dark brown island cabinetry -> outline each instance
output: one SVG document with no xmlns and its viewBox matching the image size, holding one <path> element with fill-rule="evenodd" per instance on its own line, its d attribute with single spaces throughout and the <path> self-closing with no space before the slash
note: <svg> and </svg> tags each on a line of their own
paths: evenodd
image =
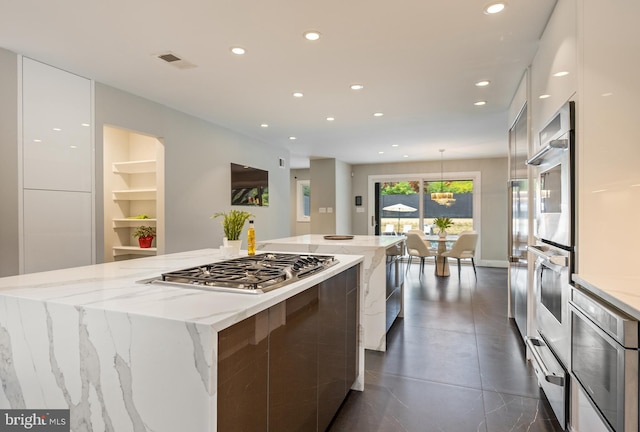
<svg viewBox="0 0 640 432">
<path fill-rule="evenodd" d="M 358 307 L 359 266 L 355 266 L 288 299 L 238 323 L 220 332 L 218 340 L 218 431 L 272 431 L 325 431 L 357 377 L 358 360 Z"/>
</svg>

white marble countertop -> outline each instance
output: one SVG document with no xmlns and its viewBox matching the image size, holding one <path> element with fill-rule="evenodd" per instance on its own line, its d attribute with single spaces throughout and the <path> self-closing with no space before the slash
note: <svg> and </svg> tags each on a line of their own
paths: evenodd
<svg viewBox="0 0 640 432">
<path fill-rule="evenodd" d="M 640 320 L 640 276 L 630 276 L 626 277 L 615 275 L 592 274 L 586 273 L 579 273 L 572 276 L 573 281 L 584 288 L 590 291 L 624 312 Z"/>
<path fill-rule="evenodd" d="M 322 272 L 264 294 L 250 294 L 219 292 L 195 289 L 136 283 L 136 281 L 157 277 L 163 272 L 181 269 L 222 260 L 220 253 L 217 249 L 199 250 L 53 271 L 0 278 L 0 297 L 12 297 L 44 302 L 82 307 L 88 309 L 112 311 L 210 326 L 216 332 L 280 302 L 362 261 L 362 256 L 346 255 L 335 255 L 339 263 Z"/>
<path fill-rule="evenodd" d="M 347 240 L 326 240 L 322 234 L 309 234 L 305 235 L 267 240 L 259 243 L 270 244 L 289 244 L 312 245 L 352 246 L 353 247 L 381 247 L 385 248 L 396 244 L 406 239 L 404 236 L 380 236 L 358 235 L 353 236 L 353 239 Z"/>
</svg>

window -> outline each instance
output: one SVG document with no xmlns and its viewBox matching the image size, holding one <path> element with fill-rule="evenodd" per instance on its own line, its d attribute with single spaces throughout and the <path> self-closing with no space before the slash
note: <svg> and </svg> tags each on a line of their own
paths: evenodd
<svg viewBox="0 0 640 432">
<path fill-rule="evenodd" d="M 452 179 L 441 181 L 424 181 L 423 186 L 424 193 L 423 200 L 423 224 L 431 232 L 435 229 L 437 233 L 437 228 L 432 229 L 433 219 L 440 216 L 449 217 L 453 220 L 453 226 L 445 230 L 450 234 L 458 234 L 464 230 L 474 230 L 474 183 L 473 179 Z M 431 192 L 450 192 L 454 194 L 454 202 L 447 205 L 442 205 L 437 203 L 431 199 Z"/>
<path fill-rule="evenodd" d="M 297 205 L 297 222 L 310 222 L 310 180 L 297 180 L 297 191 L 296 195 Z"/>
</svg>

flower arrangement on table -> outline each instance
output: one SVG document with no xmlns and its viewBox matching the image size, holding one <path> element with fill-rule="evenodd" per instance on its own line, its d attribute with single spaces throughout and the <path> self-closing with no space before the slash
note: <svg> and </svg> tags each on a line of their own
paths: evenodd
<svg viewBox="0 0 640 432">
<path fill-rule="evenodd" d="M 453 225 L 454 225 L 454 223 L 452 219 L 448 217 L 438 217 L 436 218 L 435 218 L 433 223 L 439 228 L 439 235 L 443 237 L 447 235 L 446 233 L 446 229 L 447 229 Z"/>
</svg>

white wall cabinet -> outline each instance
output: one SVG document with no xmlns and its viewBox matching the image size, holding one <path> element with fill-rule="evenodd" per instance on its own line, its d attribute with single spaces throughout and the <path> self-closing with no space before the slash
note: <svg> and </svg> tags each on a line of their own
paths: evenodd
<svg viewBox="0 0 640 432">
<path fill-rule="evenodd" d="M 93 172 L 92 166 L 93 150 L 91 135 L 91 84 L 89 80 L 24 57 L 23 62 L 23 88 L 22 95 L 23 129 L 23 188 L 30 189 L 60 190 L 92 192 Z"/>
<path fill-rule="evenodd" d="M 93 251 L 92 208 L 92 194 L 66 191 L 34 190 L 26 189 L 24 195 L 24 272 L 28 273 L 58 269 L 91 264 L 91 259 Z"/>
<path fill-rule="evenodd" d="M 577 0 L 565 0 L 557 3 L 553 14 L 540 41 L 539 49 L 532 63 L 531 70 L 531 95 L 530 104 L 534 147 L 534 154 L 539 144 L 538 133 L 555 112 L 576 93 L 578 76 L 577 57 Z"/>
<path fill-rule="evenodd" d="M 95 244 L 93 204 L 94 196 L 94 146 L 92 136 L 92 81 L 27 58 L 21 58 L 21 82 L 19 99 L 21 107 L 21 135 L 19 156 L 22 174 L 19 185 L 21 201 L 19 208 L 21 214 L 20 271 L 27 273 L 88 265 L 95 262 Z"/>
<path fill-rule="evenodd" d="M 106 126 L 103 133 L 104 145 L 103 151 L 104 175 L 104 200 L 105 222 L 104 231 L 105 247 L 104 252 L 105 262 L 164 253 L 164 228 L 163 157 L 163 145 L 157 138 L 113 127 Z M 156 237 L 151 248 L 140 248 L 137 239 L 132 236 L 135 228 L 143 225 L 156 227 Z M 144 214 L 147 218 L 139 219 Z"/>
<path fill-rule="evenodd" d="M 618 230 L 625 240 L 621 241 L 619 236 L 607 235 L 607 227 L 609 220 L 635 221 L 640 210 L 640 129 L 638 125 L 638 96 L 640 92 L 638 46 L 640 31 L 637 20 L 640 15 L 640 3 L 636 1 L 591 2 L 583 1 L 580 15 L 583 19 L 581 30 L 582 49 L 580 56 L 583 72 L 579 87 L 581 104 L 578 108 L 578 167 L 579 189 L 578 271 L 621 277 L 637 278 L 637 251 L 640 235 L 634 225 L 619 224 Z M 602 266 L 603 251 L 615 251 L 615 266 Z"/>
</svg>

